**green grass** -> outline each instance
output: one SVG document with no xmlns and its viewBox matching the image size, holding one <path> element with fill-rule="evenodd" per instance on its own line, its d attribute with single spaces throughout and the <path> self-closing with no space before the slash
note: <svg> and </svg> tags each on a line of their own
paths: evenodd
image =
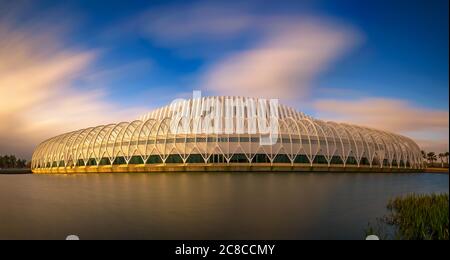
<svg viewBox="0 0 450 260">
<path fill-rule="evenodd" d="M 376 225 L 370 225 L 366 231 L 366 235 L 372 234 L 377 235 L 382 239 L 420 240 L 449 240 L 449 194 L 412 194 L 404 196 L 395 198 L 390 200 L 387 205 L 390 214 L 378 219 Z"/>
</svg>

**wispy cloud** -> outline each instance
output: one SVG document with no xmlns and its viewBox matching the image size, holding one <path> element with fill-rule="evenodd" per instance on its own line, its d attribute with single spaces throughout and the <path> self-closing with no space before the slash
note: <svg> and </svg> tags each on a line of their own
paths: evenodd
<svg viewBox="0 0 450 260">
<path fill-rule="evenodd" d="M 104 100 L 104 89 L 78 88 L 74 82 L 87 74 L 91 75 L 96 72 L 92 65 L 99 55 L 96 50 L 83 50 L 66 47 L 59 34 L 61 30 L 50 24 L 35 21 L 32 26 L 19 26 L 13 21 L 3 19 L 0 25 L 0 153 L 15 153 L 21 156 L 29 157 L 35 145 L 44 139 L 63 132 L 89 126 L 118 121 L 136 114 L 133 109 L 122 109 L 116 105 Z"/>
<path fill-rule="evenodd" d="M 245 12 L 242 6 L 236 6 L 232 4 L 228 4 L 208 2 L 202 2 L 195 4 L 170 5 L 146 11 L 130 23 L 126 24 L 128 29 L 135 26 L 137 30 L 148 36 L 153 40 L 168 45 L 180 47 L 186 42 L 217 41 L 233 38 L 252 27 L 255 25 L 257 17 Z"/>
<path fill-rule="evenodd" d="M 313 80 L 339 58 L 362 40 L 362 35 L 358 30 L 352 27 L 324 17 L 281 15 L 274 14 L 264 15 L 254 12 L 247 4 L 239 7 L 211 2 L 202 2 L 202 5 L 175 5 L 145 12 L 137 21 L 140 28 L 140 32 L 151 40 L 169 47 L 182 48 L 189 44 L 189 49 L 196 51 L 196 46 L 201 46 L 202 51 L 207 52 L 217 44 L 222 46 L 233 45 L 235 50 L 221 50 L 221 54 L 213 55 L 214 59 L 208 60 L 199 82 L 200 87 L 209 93 L 224 95 L 240 95 L 290 99 L 297 99 L 307 97 L 313 86 Z M 251 36 L 249 41 L 245 41 L 245 36 Z"/>
<path fill-rule="evenodd" d="M 234 95 L 259 96 L 268 98 L 299 99 L 309 97 L 312 88 L 314 79 L 344 53 L 356 44 L 358 37 L 356 32 L 351 29 L 334 25 L 314 19 L 288 19 L 274 26 L 270 26 L 266 35 L 262 41 L 252 48 L 237 52 L 212 65 L 207 71 L 204 80 L 203 88 L 217 94 Z"/>
<path fill-rule="evenodd" d="M 347 122 L 353 123 L 404 134 L 409 136 L 416 140 L 423 148 L 433 151 L 440 152 L 448 150 L 449 120 L 449 112 L 445 110 L 439 110 L 426 108 L 422 108 L 403 100 L 383 98 L 363 98 L 355 100 L 340 100 L 328 99 L 318 100 L 314 102 L 314 108 L 317 112 L 318 117 L 329 120 Z"/>
<path fill-rule="evenodd" d="M 178 4 L 165 5 L 146 11 L 122 24 L 114 25 L 112 29 L 99 33 L 104 41 L 94 41 L 106 44 L 116 43 L 119 50 L 125 38 L 144 38 L 181 59 L 196 56 L 202 65 L 198 71 L 193 71 L 191 75 L 179 74 L 173 75 L 189 79 L 183 87 L 167 81 L 144 90 L 143 86 L 137 89 L 136 99 L 169 99 L 189 90 L 189 85 L 196 89 L 200 88 L 207 94 L 253 96 L 275 98 L 281 98 L 283 102 L 300 104 L 313 107 L 318 117 L 332 120 L 343 121 L 385 129 L 409 135 L 425 147 L 448 146 L 448 111 L 422 108 L 404 100 L 384 98 L 364 98 L 364 93 L 358 93 L 358 99 L 348 100 L 346 96 L 354 96 L 353 90 L 347 90 L 344 95 L 341 87 L 333 99 L 321 99 L 320 94 L 326 91 L 329 97 L 334 89 L 314 88 L 317 79 L 328 69 L 364 42 L 364 33 L 351 25 L 338 22 L 329 17 L 300 14 L 292 15 L 253 11 L 254 2 L 226 4 L 208 1 L 190 5 Z M 30 156 L 33 146 L 44 139 L 63 132 L 100 124 L 132 119 L 141 114 L 146 113 L 147 109 L 123 106 L 132 102 L 112 102 L 108 96 L 113 91 L 122 91 L 114 84 L 139 70 L 147 71 L 160 65 L 159 61 L 151 62 L 145 59 L 128 61 L 115 67 L 99 67 L 97 63 L 105 53 L 93 48 L 83 48 L 67 44 L 67 23 L 57 23 L 53 20 L 29 18 L 19 26 L 17 22 L 18 17 L 27 17 L 0 11 L 0 153 L 9 152 Z M 56 11 L 57 18 L 65 16 Z M 23 3 L 18 9 L 25 8 Z M 44 17 L 55 17 L 53 14 Z"/>
<path fill-rule="evenodd" d="M 251 96 L 279 98 L 284 102 L 300 104 L 316 112 L 317 117 L 337 121 L 341 121 L 370 126 L 405 134 L 414 138 L 419 144 L 429 148 L 443 149 L 448 146 L 448 111 L 423 108 L 404 100 L 385 98 L 370 98 L 351 89 L 329 87 L 320 89 L 314 87 L 317 79 L 329 68 L 333 66 L 348 53 L 364 43 L 365 39 L 363 32 L 351 25 L 339 22 L 329 17 L 309 15 L 277 15 L 275 11 L 267 16 L 252 10 L 251 5 L 244 5 L 239 8 L 214 2 L 202 2 L 196 5 L 172 5 L 148 11 L 134 21 L 135 28 L 151 41 L 185 54 L 191 52 L 199 53 L 196 46 L 200 46 L 200 52 L 206 52 L 218 43 L 221 47 L 230 45 L 235 48 L 222 48 L 219 54 L 208 56 L 203 69 L 197 74 L 199 87 L 209 94 Z M 324 99 L 320 97 L 324 92 L 334 99 Z M 348 99 L 357 95 L 357 99 Z"/>
</svg>

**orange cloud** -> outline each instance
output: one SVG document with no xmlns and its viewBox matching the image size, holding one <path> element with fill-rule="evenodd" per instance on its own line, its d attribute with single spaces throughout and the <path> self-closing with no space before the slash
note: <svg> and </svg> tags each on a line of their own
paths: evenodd
<svg viewBox="0 0 450 260">
<path fill-rule="evenodd" d="M 449 112 L 445 110 L 430 109 L 417 107 L 403 100 L 380 98 L 363 98 L 358 100 L 338 100 L 328 99 L 315 101 L 313 106 L 316 111 L 319 118 L 331 120 L 335 121 L 350 122 L 358 124 L 405 134 L 411 137 L 425 150 L 439 152 L 448 151 L 449 119 Z"/>
<path fill-rule="evenodd" d="M 221 60 L 215 64 L 206 72 L 203 88 L 214 93 L 230 95 L 256 96 L 270 98 L 296 99 L 308 97 L 312 87 L 312 81 L 331 64 L 359 41 L 360 37 L 356 31 L 350 28 L 311 18 L 295 19 L 278 20 L 266 26 L 263 39 L 260 43 L 246 50 L 237 52 Z"/>
<path fill-rule="evenodd" d="M 131 118 L 137 114 L 135 110 L 123 110 L 113 104 L 108 103 L 103 99 L 104 95 L 102 89 L 94 89 L 82 90 L 74 86 L 74 81 L 86 73 L 93 74 L 91 65 L 98 55 L 93 51 L 76 50 L 65 47 L 52 26 L 47 24 L 39 26 L 39 34 L 35 33 L 36 25 L 32 28 L 17 27 L 7 23 L 3 20 L 0 26 L 0 153 L 13 153 L 30 158 L 34 146 L 45 139 L 64 132 L 103 123 L 108 123 Z"/>
</svg>

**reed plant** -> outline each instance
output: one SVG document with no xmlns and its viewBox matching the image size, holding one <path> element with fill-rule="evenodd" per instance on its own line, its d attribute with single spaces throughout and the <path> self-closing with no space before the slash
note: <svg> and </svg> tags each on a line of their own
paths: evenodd
<svg viewBox="0 0 450 260">
<path fill-rule="evenodd" d="M 374 234 L 378 236 L 382 239 L 420 240 L 449 240 L 449 194 L 410 194 L 408 195 L 394 198 L 388 201 L 387 208 L 389 213 L 381 218 L 378 218 L 376 224 L 370 224 L 366 231 L 366 235 Z"/>
</svg>

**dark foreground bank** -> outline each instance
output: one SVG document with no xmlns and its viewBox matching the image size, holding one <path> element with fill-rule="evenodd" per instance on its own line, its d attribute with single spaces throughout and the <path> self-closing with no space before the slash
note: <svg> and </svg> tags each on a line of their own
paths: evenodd
<svg viewBox="0 0 450 260">
<path fill-rule="evenodd" d="M 445 173 L 443 174 L 447 173 L 448 175 L 449 171 L 449 168 L 426 168 L 425 167 L 424 172 L 429 173 Z"/>
<path fill-rule="evenodd" d="M 32 173 L 31 169 L 27 168 L 22 168 L 18 169 L 16 168 L 13 168 L 9 169 L 0 169 L 0 174 L 30 174 Z"/>
</svg>

